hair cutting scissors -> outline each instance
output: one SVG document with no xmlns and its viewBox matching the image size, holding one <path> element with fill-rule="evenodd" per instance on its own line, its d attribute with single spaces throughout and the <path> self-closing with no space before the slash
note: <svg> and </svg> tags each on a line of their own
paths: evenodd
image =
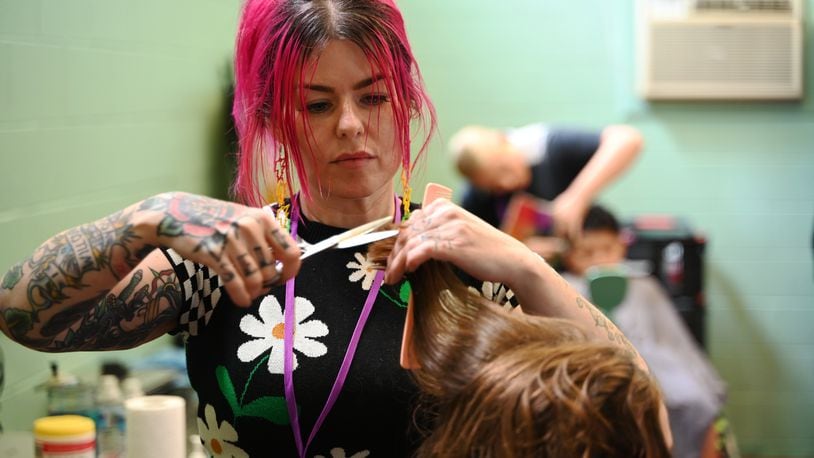
<svg viewBox="0 0 814 458">
<path fill-rule="evenodd" d="M 301 253 L 300 259 L 303 260 L 315 254 L 330 248 L 335 248 L 342 249 L 362 245 L 395 236 L 399 233 L 397 229 L 373 232 L 376 229 L 392 221 L 392 217 L 388 216 L 361 225 L 313 244 L 302 241 L 298 242 Z"/>
</svg>

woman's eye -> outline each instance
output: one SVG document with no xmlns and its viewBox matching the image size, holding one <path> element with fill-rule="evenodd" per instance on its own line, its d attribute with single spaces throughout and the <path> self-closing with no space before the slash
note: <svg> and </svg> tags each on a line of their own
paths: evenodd
<svg viewBox="0 0 814 458">
<path fill-rule="evenodd" d="M 311 102 L 306 104 L 306 108 L 308 112 L 314 114 L 323 113 L 327 111 L 330 107 L 330 103 L 323 101 L 318 101 L 316 102 Z"/>
<path fill-rule="evenodd" d="M 362 102 L 368 105 L 375 106 L 380 105 L 389 101 L 388 95 L 384 94 L 368 94 L 362 97 Z"/>
</svg>

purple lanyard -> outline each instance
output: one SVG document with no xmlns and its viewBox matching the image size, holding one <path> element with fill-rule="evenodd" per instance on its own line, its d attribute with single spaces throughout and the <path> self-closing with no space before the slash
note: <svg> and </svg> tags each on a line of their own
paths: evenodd
<svg viewBox="0 0 814 458">
<path fill-rule="evenodd" d="M 376 275 L 353 333 L 341 365 L 327 400 L 304 446 L 299 421 L 293 382 L 293 338 L 295 310 L 295 299 L 294 294 L 295 276 L 286 282 L 286 289 L 284 319 L 284 385 L 287 408 L 299 456 L 304 457 L 310 444 L 338 398 L 348 373 L 358 345 L 363 330 L 377 296 L 383 280 L 384 271 L 378 271 Z M 291 233 L 292 237 L 296 238 L 299 217 L 298 196 L 292 199 Z M 401 218 L 398 198 L 394 196 L 396 208 L 394 222 L 398 223 Z"/>
</svg>

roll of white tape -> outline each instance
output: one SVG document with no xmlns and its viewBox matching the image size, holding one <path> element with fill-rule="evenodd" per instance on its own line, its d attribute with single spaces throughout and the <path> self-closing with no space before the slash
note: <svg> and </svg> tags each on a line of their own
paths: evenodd
<svg viewBox="0 0 814 458">
<path fill-rule="evenodd" d="M 185 458 L 186 450 L 185 400 L 177 396 L 151 395 L 132 398 L 125 401 L 126 417 L 126 452 L 128 457 L 147 458 Z"/>
</svg>

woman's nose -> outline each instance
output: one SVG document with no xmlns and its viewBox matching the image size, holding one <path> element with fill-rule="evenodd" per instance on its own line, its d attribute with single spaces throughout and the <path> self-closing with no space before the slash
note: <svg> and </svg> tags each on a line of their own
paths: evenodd
<svg viewBox="0 0 814 458">
<path fill-rule="evenodd" d="M 341 109 L 337 126 L 337 136 L 342 137 L 353 138 L 362 134 L 364 129 L 364 124 L 356 107 L 350 102 L 343 104 Z"/>
</svg>

